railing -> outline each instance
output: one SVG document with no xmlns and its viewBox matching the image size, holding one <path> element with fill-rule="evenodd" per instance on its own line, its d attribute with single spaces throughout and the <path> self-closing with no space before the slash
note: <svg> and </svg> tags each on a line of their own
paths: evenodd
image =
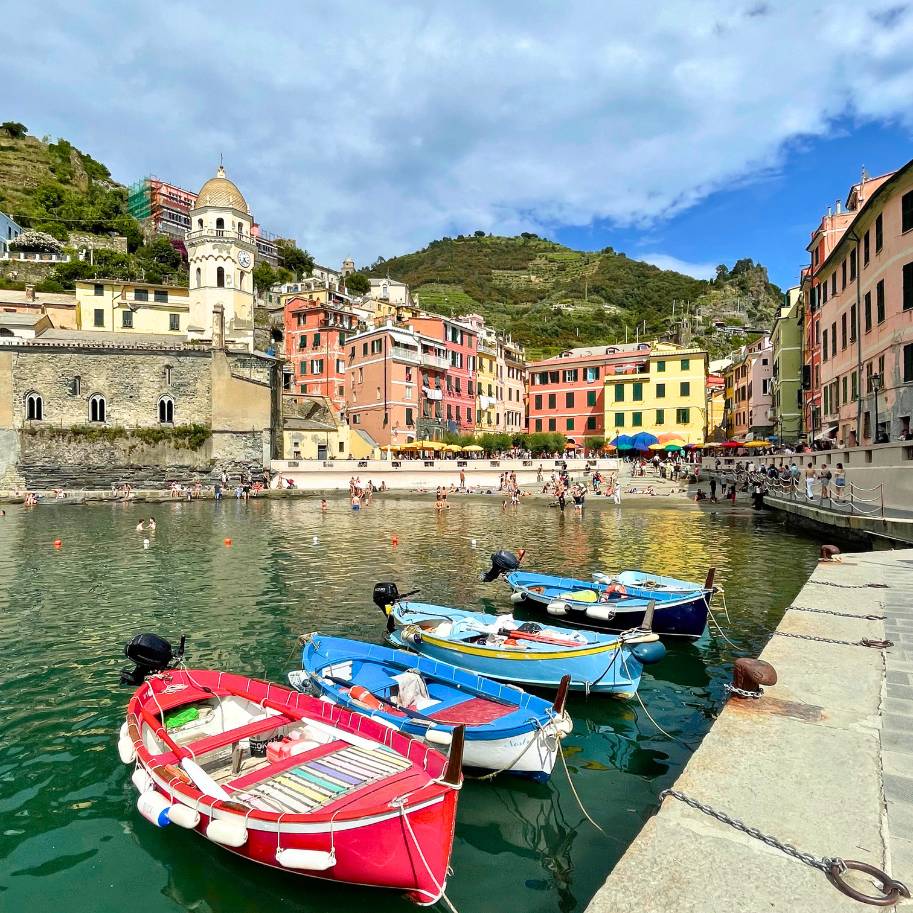
<svg viewBox="0 0 913 913">
<path fill-rule="evenodd" d="M 718 471 L 721 477 L 741 487 L 743 491 L 755 486 L 760 486 L 763 494 L 797 503 L 815 504 L 839 514 L 885 518 L 884 482 L 872 487 L 862 487 L 850 481 L 839 487 L 835 479 L 801 477 L 785 479 L 781 476 L 772 477 L 762 473 L 731 469 Z M 818 490 L 817 500 L 815 494 L 816 485 Z"/>
<path fill-rule="evenodd" d="M 443 357 L 422 353 L 421 358 L 421 364 L 425 366 L 438 368 L 444 370 L 445 370 L 449 367 L 449 363 L 447 359 Z"/>
<path fill-rule="evenodd" d="M 240 235 L 236 232 L 222 229 L 203 228 L 186 233 L 185 240 L 189 241 L 204 240 L 230 241 L 242 243 L 252 247 L 256 247 L 256 239 L 248 235 Z"/>
<path fill-rule="evenodd" d="M 397 359 L 418 365 L 421 363 L 421 358 L 417 352 L 404 347 L 393 345 L 391 348 L 391 356 Z"/>
</svg>

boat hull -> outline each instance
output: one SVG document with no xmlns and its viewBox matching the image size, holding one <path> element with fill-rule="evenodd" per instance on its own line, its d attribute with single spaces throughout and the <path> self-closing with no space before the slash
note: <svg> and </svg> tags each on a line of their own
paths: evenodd
<svg viewBox="0 0 913 913">
<path fill-rule="evenodd" d="M 556 762 L 560 738 L 572 731 L 572 722 L 562 708 L 558 713 L 550 702 L 461 668 L 404 650 L 396 650 L 342 638 L 313 634 L 308 637 L 302 652 L 302 671 L 289 674 L 290 683 L 300 690 L 311 689 L 338 705 L 363 714 L 439 750 L 448 744 L 454 725 L 464 725 L 463 767 L 479 771 L 512 773 L 541 781 L 548 779 Z M 429 700 L 420 713 L 410 706 L 411 715 L 400 710 L 394 700 L 395 675 L 407 671 L 419 673 L 429 692 Z M 351 686 L 366 688 L 376 705 L 371 709 L 351 695 Z M 444 720 L 434 715 L 443 712 Z"/>
<path fill-rule="evenodd" d="M 398 890 L 420 905 L 434 904 L 444 892 L 454 831 L 458 784 L 449 782 L 450 768 L 444 756 L 364 716 L 271 683 L 211 670 L 171 670 L 140 685 L 130 702 L 118 745 L 121 760 L 136 767 L 131 780 L 141 795 L 136 807 L 145 818 L 173 833 L 189 828 L 232 854 L 284 871 L 349 884 Z M 256 761 L 251 743 L 256 733 L 275 733 L 279 727 L 301 723 L 327 735 L 325 743 L 283 760 Z M 212 730 L 182 745 L 171 739 L 162 723 L 165 713 L 200 704 L 213 700 L 221 712 L 212 714 Z M 251 767 L 214 781 L 201 765 L 207 757 L 221 770 L 221 751 L 228 750 L 230 759 L 250 739 Z M 252 705 L 262 712 L 247 723 L 238 717 L 238 707 Z M 294 771 L 317 770 L 280 786 L 274 778 Z M 269 808 L 291 796 L 290 810 Z"/>
<path fill-rule="evenodd" d="M 505 580 L 525 607 L 548 612 L 549 617 L 561 623 L 581 628 L 617 633 L 640 627 L 644 622 L 649 603 L 654 602 L 652 630 L 662 637 L 694 640 L 702 636 L 707 624 L 710 593 L 702 589 L 670 598 L 670 594 L 657 591 L 656 598 L 614 599 L 604 602 L 588 602 L 575 600 L 567 594 L 577 589 L 601 590 L 605 585 L 536 574 L 510 574 Z M 560 603 L 566 608 L 560 613 L 548 609 L 549 604 Z"/>
<path fill-rule="evenodd" d="M 577 656 L 545 655 L 541 654 L 531 659 L 512 652 L 486 650 L 469 645 L 448 643 L 426 634 L 407 633 L 398 629 L 388 636 L 393 644 L 441 661 L 451 663 L 484 676 L 518 685 L 550 689 L 556 689 L 564 676 L 570 675 L 570 690 L 611 694 L 622 698 L 633 697 L 639 685 L 642 666 L 625 646 L 597 646 L 579 652 Z"/>
</svg>

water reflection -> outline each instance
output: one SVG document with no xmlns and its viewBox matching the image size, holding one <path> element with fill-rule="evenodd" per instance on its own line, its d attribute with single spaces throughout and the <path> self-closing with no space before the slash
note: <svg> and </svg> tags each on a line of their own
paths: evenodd
<svg viewBox="0 0 913 913">
<path fill-rule="evenodd" d="M 140 629 L 189 636 L 189 662 L 281 678 L 297 658 L 296 635 L 316 629 L 380 642 L 384 621 L 369 597 L 375 580 L 396 580 L 402 589 L 420 586 L 427 600 L 505 613 L 512 609 L 504 583 L 484 585 L 477 579 L 493 549 L 526 547 L 528 567 L 586 577 L 598 568 L 639 567 L 699 580 L 714 563 L 726 588 L 733 639 L 755 653 L 815 563 L 815 544 L 783 530 L 768 518 L 721 510 L 714 514 L 667 502 L 641 510 L 589 504 L 582 517 L 533 504 L 502 513 L 499 501 L 455 500 L 450 511 L 437 516 L 430 503 L 391 496 L 356 514 L 339 498 L 323 516 L 317 500 L 207 504 L 43 506 L 33 511 L 12 507 L 0 521 L 0 645 L 5 661 L 0 683 L 0 718 L 15 737 L 0 740 L 0 879 L 6 908 L 26 907 L 38 894 L 77 913 L 121 910 L 125 897 L 144 911 L 206 910 L 229 913 L 282 907 L 288 913 L 371 906 L 373 913 L 411 908 L 398 897 L 330 887 L 242 863 L 188 833 L 150 828 L 135 812 L 126 770 L 117 763 L 113 740 L 128 695 L 116 686 L 121 646 Z M 645 674 L 640 693 L 651 714 L 678 742 L 659 734 L 638 704 L 572 695 L 573 733 L 566 742 L 569 768 L 582 803 L 610 836 L 608 840 L 586 822 L 560 769 L 545 787 L 514 780 L 467 784 L 461 795 L 450 894 L 458 909 L 501 913 L 506 901 L 527 911 L 581 910 L 655 804 L 656 793 L 673 779 L 709 726 L 719 704 L 733 648 L 707 636 L 693 645 L 674 646 L 665 661 Z M 159 525 L 147 550 L 133 527 L 151 513 Z"/>
</svg>

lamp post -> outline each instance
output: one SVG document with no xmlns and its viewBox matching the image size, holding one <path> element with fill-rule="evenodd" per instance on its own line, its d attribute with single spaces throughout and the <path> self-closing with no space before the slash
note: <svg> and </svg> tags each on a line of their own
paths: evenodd
<svg viewBox="0 0 913 913">
<path fill-rule="evenodd" d="M 881 377 L 879 373 L 874 373 L 871 379 L 874 396 L 874 417 L 873 440 L 876 444 L 880 442 L 878 429 L 879 424 L 878 394 L 881 387 Z"/>
</svg>

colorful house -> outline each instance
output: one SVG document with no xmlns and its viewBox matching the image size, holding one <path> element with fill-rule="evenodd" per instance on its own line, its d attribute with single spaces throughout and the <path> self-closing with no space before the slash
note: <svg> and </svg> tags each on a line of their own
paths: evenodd
<svg viewBox="0 0 913 913">
<path fill-rule="evenodd" d="M 188 332 L 188 318 L 190 310 L 189 289 L 183 286 L 164 285 L 113 279 L 79 280 L 75 284 L 76 306 L 76 328 L 81 330 L 166 335 L 185 338 Z"/>
<path fill-rule="evenodd" d="M 771 332 L 772 361 L 771 390 L 771 407 L 773 414 L 773 432 L 779 441 L 797 442 L 802 431 L 803 394 L 802 383 L 802 309 L 801 290 L 798 286 L 787 290 L 785 304 L 780 308 Z"/>
</svg>

